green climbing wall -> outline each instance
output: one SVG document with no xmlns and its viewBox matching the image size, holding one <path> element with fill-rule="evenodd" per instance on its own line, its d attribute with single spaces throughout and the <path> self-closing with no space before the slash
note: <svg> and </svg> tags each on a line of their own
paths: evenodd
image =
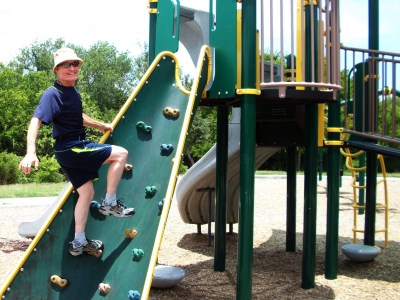
<svg viewBox="0 0 400 300">
<path fill-rule="evenodd" d="M 77 199 L 75 192 L 69 196 L 60 210 L 54 211 L 55 217 L 34 241 L 23 260 L 14 273 L 15 277 L 7 282 L 0 294 L 11 299 L 105 299 L 98 291 L 98 283 L 108 283 L 112 288 L 106 297 L 110 299 L 128 299 L 129 290 L 137 291 L 146 299 L 148 291 L 143 291 L 144 286 L 149 285 L 153 268 L 151 262 L 156 260 L 152 253 L 158 253 L 156 235 L 161 241 L 160 232 L 164 231 L 166 219 L 161 218 L 162 209 L 168 210 L 172 194 L 166 198 L 167 191 L 174 188 L 176 175 L 173 170 L 177 171 L 177 165 L 173 166 L 173 161 L 180 161 L 181 154 L 177 150 L 182 151 L 186 129 L 184 119 L 189 123 L 191 113 L 196 107 L 206 83 L 207 77 L 208 56 L 203 53 L 205 60 L 194 84 L 198 83 L 190 97 L 181 91 L 175 81 L 176 58 L 171 54 L 160 53 L 143 79 L 140 86 L 132 95 L 117 118 L 119 119 L 113 133 L 106 142 L 123 146 L 129 151 L 128 163 L 133 164 L 133 172 L 124 174 L 119 187 L 118 196 L 125 199 L 125 205 L 136 208 L 136 214 L 132 217 L 123 219 L 104 216 L 91 209 L 86 232 L 89 238 L 102 240 L 105 246 L 103 256 L 99 258 L 85 254 L 77 257 L 71 256 L 68 252 L 69 243 L 73 237 L 74 229 L 73 209 Z M 105 195 L 107 165 L 100 170 L 100 179 L 95 182 L 95 199 L 99 200 Z M 68 280 L 67 287 L 61 288 L 50 281 L 51 275 L 58 275 Z M 124 231 L 131 228 L 136 229 L 138 233 L 135 239 L 125 238 Z M 141 249 L 145 255 L 138 261 L 133 260 L 133 249 Z M 166 106 L 179 111 L 179 116 L 164 116 Z M 151 131 L 142 130 L 135 125 L 141 121 L 151 127 Z M 146 195 L 145 190 L 149 187 L 158 189 L 155 195 Z M 166 144 L 170 151 L 162 151 L 161 144 Z M 188 107 L 189 99 L 193 99 L 193 103 Z M 160 202 L 164 200 L 164 205 L 160 208 Z"/>
</svg>

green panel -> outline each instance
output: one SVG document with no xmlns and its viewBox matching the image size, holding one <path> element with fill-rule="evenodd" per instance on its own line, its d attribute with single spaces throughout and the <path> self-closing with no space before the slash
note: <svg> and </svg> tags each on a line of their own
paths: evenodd
<svg viewBox="0 0 400 300">
<path fill-rule="evenodd" d="M 179 35 L 180 13 L 180 4 L 179 0 L 159 0 L 158 5 L 157 19 L 156 34 L 156 41 L 155 50 L 157 55 L 163 51 L 177 52 L 179 44 Z"/>
<path fill-rule="evenodd" d="M 100 282 L 111 284 L 111 290 L 107 297 L 109 299 L 127 299 L 129 290 L 137 290 L 142 294 L 157 232 L 160 224 L 160 215 L 159 202 L 165 198 L 170 178 L 173 165 L 172 160 L 175 156 L 180 157 L 181 153 L 176 153 L 179 143 L 184 143 L 180 138 L 184 119 L 189 117 L 191 110 L 187 108 L 189 97 L 181 92 L 175 83 L 175 65 L 173 57 L 166 56 L 161 58 L 155 70 L 151 73 L 116 127 L 107 142 L 125 147 L 129 152 L 128 163 L 133 164 L 133 172 L 124 174 L 118 189 L 118 196 L 125 198 L 125 205 L 136 208 L 136 214 L 129 218 L 106 217 L 93 210 L 90 211 L 86 232 L 89 238 L 102 240 L 105 246 L 102 258 L 97 258 L 86 254 L 76 257 L 70 256 L 68 249 L 74 233 L 74 221 L 73 212 L 77 197 L 76 193 L 71 194 L 50 225 L 49 229 L 37 243 L 36 250 L 30 254 L 23 265 L 24 271 L 18 273 L 10 285 L 10 290 L 5 293 L 6 299 L 104 299 L 97 289 Z M 95 189 L 95 199 L 99 201 L 105 195 L 107 166 L 100 168 L 100 179 L 94 183 Z M 207 67 L 202 70 L 199 87 L 196 93 L 195 109 L 207 79 Z M 49 282 L 52 275 L 58 275 L 68 280 L 68 284 L 63 290 Z M 179 108 L 180 114 L 178 118 L 166 117 L 163 113 L 165 107 Z M 144 133 L 135 127 L 140 120 L 153 127 L 151 133 Z M 136 248 L 144 250 L 144 257 L 138 262 L 133 261 L 132 250 Z M 131 228 L 137 229 L 138 235 L 133 239 L 125 239 L 124 231 Z M 146 186 L 156 186 L 157 192 L 153 198 L 145 197 Z M 173 153 L 167 154 L 160 152 L 161 144 L 172 144 L 174 148 Z M 207 57 L 203 67 L 208 65 Z"/>
<path fill-rule="evenodd" d="M 225 98 L 235 96 L 235 89 L 237 78 L 237 0 L 231 0 L 218 1 L 214 0 L 210 0 L 210 8 L 214 8 L 214 1 L 215 1 L 215 21 L 210 19 L 210 44 L 215 50 L 214 56 L 215 72 L 214 80 L 210 94 L 210 98 Z M 209 13 L 211 19 L 213 14 Z"/>
</svg>

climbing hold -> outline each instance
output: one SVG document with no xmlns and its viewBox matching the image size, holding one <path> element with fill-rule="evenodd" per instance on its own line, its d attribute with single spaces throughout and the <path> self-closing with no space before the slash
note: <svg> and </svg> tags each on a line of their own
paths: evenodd
<svg viewBox="0 0 400 300">
<path fill-rule="evenodd" d="M 154 197 L 154 196 L 157 192 L 157 188 L 154 186 L 147 186 L 145 189 L 145 196 L 146 198 L 150 198 Z"/>
<path fill-rule="evenodd" d="M 125 164 L 124 171 L 125 172 L 131 172 L 133 168 L 132 164 Z"/>
<path fill-rule="evenodd" d="M 173 145 L 171 144 L 162 144 L 160 148 L 161 152 L 161 155 L 168 155 L 172 153 L 174 149 Z"/>
<path fill-rule="evenodd" d="M 50 281 L 55 284 L 61 287 L 62 288 L 63 288 L 67 285 L 68 281 L 65 279 L 64 279 L 57 275 L 53 275 L 50 277 Z"/>
<path fill-rule="evenodd" d="M 98 287 L 98 291 L 99 290 L 101 294 L 106 295 L 108 294 L 111 288 L 112 287 L 108 284 L 104 283 L 100 283 Z"/>
<path fill-rule="evenodd" d="M 163 209 L 164 202 L 164 198 L 162 201 L 161 199 L 158 203 L 158 207 L 160 211 Z"/>
<path fill-rule="evenodd" d="M 128 238 L 132 239 L 136 237 L 137 233 L 137 230 L 135 229 L 126 229 L 125 232 L 125 237 Z"/>
<path fill-rule="evenodd" d="M 136 127 L 137 129 L 142 131 L 146 133 L 150 133 L 152 131 L 152 127 L 148 125 L 144 122 L 143 121 L 139 121 L 136 125 Z"/>
<path fill-rule="evenodd" d="M 97 211 L 99 210 L 101 205 L 96 201 L 91 201 L 90 208 L 93 210 Z"/>
<path fill-rule="evenodd" d="M 144 251 L 141 249 L 134 248 L 132 252 L 133 255 L 132 260 L 137 262 L 141 260 L 144 255 Z"/>
<path fill-rule="evenodd" d="M 178 118 L 179 116 L 179 109 L 176 108 L 166 107 L 163 112 L 165 117 L 169 117 Z"/>
<path fill-rule="evenodd" d="M 128 296 L 129 300 L 139 300 L 141 295 L 139 295 L 141 294 L 137 291 L 130 290 L 128 293 Z"/>
</svg>

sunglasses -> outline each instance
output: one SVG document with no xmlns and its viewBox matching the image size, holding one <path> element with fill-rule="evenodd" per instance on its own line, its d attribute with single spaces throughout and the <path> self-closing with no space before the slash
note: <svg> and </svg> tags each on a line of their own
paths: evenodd
<svg viewBox="0 0 400 300">
<path fill-rule="evenodd" d="M 58 65 L 59 66 L 63 67 L 64 68 L 70 68 L 71 66 L 75 67 L 75 68 L 79 66 L 80 62 L 79 61 L 75 61 L 73 62 L 64 62 Z"/>
</svg>

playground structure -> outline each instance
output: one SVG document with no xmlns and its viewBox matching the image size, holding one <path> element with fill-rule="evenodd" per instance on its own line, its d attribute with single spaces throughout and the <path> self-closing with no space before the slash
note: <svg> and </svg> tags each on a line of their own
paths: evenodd
<svg viewBox="0 0 400 300">
<path fill-rule="evenodd" d="M 301 286 L 309 289 L 315 286 L 317 157 L 319 148 L 328 147 L 328 193 L 325 278 L 335 279 L 337 275 L 339 206 L 340 147 L 366 150 L 366 182 L 364 244 L 374 246 L 375 240 L 377 154 L 400 157 L 394 146 L 400 144 L 396 134 L 397 125 L 394 115 L 386 113 L 396 107 L 396 74 L 400 54 L 378 51 L 378 1 L 370 1 L 370 41 L 368 50 L 340 47 L 339 0 L 311 1 L 261 1 L 252 0 L 241 3 L 232 0 L 210 1 L 209 13 L 180 7 L 179 1 L 163 0 L 149 0 L 150 25 L 149 48 L 150 68 L 113 122 L 114 134 L 101 140 L 125 146 L 131 152 L 132 173 L 125 173 L 120 192 L 130 195 L 143 195 L 143 199 L 134 203 L 137 213 L 132 219 L 123 222 L 100 218 L 94 211 L 87 228 L 106 244 L 102 260 L 89 256 L 73 258 L 67 255 L 66 242 L 71 235 L 71 215 L 76 198 L 70 187 L 65 190 L 58 205 L 37 234 L 23 258 L 1 291 L 1 296 L 13 298 L 16 292 L 28 297 L 60 299 L 76 298 L 93 299 L 104 297 L 96 292 L 99 283 L 110 284 L 109 297 L 121 299 L 135 296 L 147 299 L 152 277 L 174 190 L 180 160 L 189 126 L 198 105 L 214 106 L 218 109 L 217 141 L 215 152 L 215 205 L 213 215 L 215 223 L 214 250 L 214 271 L 225 271 L 226 224 L 233 220 L 227 219 L 227 201 L 229 192 L 229 107 L 240 108 L 240 154 L 238 166 L 233 173 L 240 175 L 238 215 L 239 229 L 236 299 L 251 299 L 254 191 L 254 176 L 256 165 L 256 147 L 286 147 L 288 155 L 287 228 L 286 251 L 295 251 L 296 218 L 296 147 L 305 148 L 303 254 Z M 177 52 L 180 40 L 191 56 L 198 61 L 193 86 L 190 92 L 179 86 Z M 341 112 L 341 69 L 348 75 L 343 85 L 353 87 L 344 94 L 345 105 Z M 340 118 L 353 114 L 353 123 L 345 129 Z M 96 196 L 104 193 L 104 178 L 95 184 Z M 137 230 L 137 237 L 125 239 L 123 234 L 126 229 Z M 78 261 L 84 262 L 89 273 L 98 272 L 96 276 L 89 276 L 81 270 Z M 198 206 L 209 208 L 209 197 L 202 197 Z M 120 230 L 121 236 L 106 229 L 108 223 Z M 324 128 L 324 105 L 328 110 L 328 126 Z M 180 111 L 179 116 L 161 114 L 165 111 Z M 205 213 L 202 222 L 210 222 L 210 215 Z M 351 138 L 343 140 L 340 133 L 347 133 Z M 109 249 L 106 245 L 120 245 L 115 249 Z M 152 159 L 144 160 L 143 155 L 152 155 Z M 156 194 L 143 194 L 150 189 Z M 269 55 L 264 55 L 265 49 L 269 49 Z M 393 88 L 389 95 L 387 86 Z M 139 128 L 151 128 L 147 132 Z"/>
</svg>

